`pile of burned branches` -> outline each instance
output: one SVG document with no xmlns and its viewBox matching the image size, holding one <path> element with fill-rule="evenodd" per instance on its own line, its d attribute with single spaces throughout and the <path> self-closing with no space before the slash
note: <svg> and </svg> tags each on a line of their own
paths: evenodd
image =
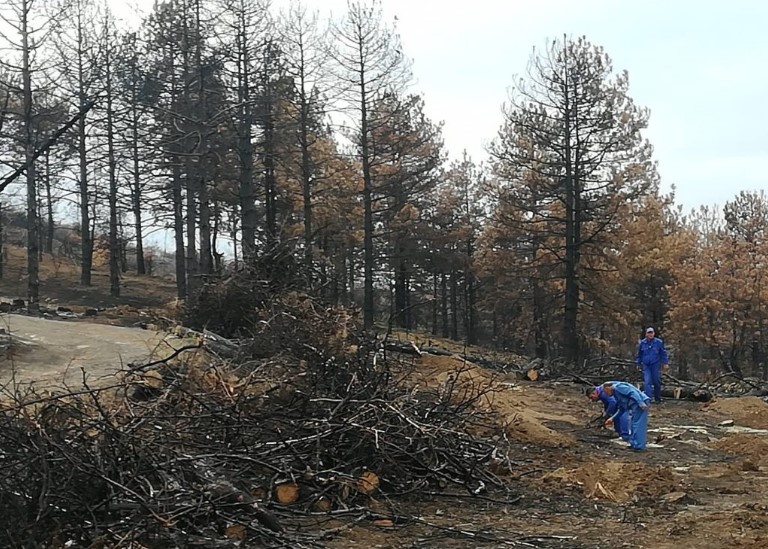
<svg viewBox="0 0 768 549">
<path fill-rule="evenodd" d="M 0 417 L 0 545 L 10 547 L 234 547 L 245 542 L 264 547 L 316 547 L 343 527 L 343 520 L 392 524 L 402 519 L 396 503 L 428 493 L 505 498 L 506 487 L 491 471 L 503 468 L 507 460 L 502 443 L 479 435 L 488 432 L 489 414 L 476 405 L 493 389 L 488 385 L 469 388 L 456 382 L 433 390 L 404 383 L 409 365 L 387 352 L 380 340 L 366 337 L 355 328 L 352 316 L 291 291 L 269 298 L 269 316 L 255 324 L 237 360 L 222 360 L 198 351 L 167 361 L 131 366 L 119 382 L 107 387 L 88 387 L 52 395 L 9 386 Z M 316 521 L 336 518 L 333 528 L 318 531 Z"/>
</svg>

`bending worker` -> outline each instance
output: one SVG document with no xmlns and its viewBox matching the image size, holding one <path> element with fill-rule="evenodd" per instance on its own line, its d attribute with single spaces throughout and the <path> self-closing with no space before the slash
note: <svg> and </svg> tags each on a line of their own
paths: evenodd
<svg viewBox="0 0 768 549">
<path fill-rule="evenodd" d="M 632 384 L 618 381 L 610 381 L 602 385 L 603 390 L 607 395 L 615 398 L 617 405 L 617 412 L 606 420 L 605 425 L 610 428 L 622 412 L 630 414 L 630 430 L 629 447 L 635 451 L 644 451 L 646 447 L 648 414 L 650 406 L 650 398 Z"/>
<path fill-rule="evenodd" d="M 615 397 L 607 395 L 602 386 L 597 385 L 587 396 L 594 402 L 600 401 L 604 406 L 603 415 L 604 419 L 610 418 L 616 415 L 613 421 L 613 425 L 616 432 L 624 441 L 629 442 L 630 438 L 628 413 L 618 410 L 618 405 Z"/>
<path fill-rule="evenodd" d="M 668 369 L 668 356 L 662 339 L 655 337 L 654 328 L 650 327 L 646 329 L 645 338 L 640 341 L 637 348 L 636 360 L 637 368 L 642 369 L 644 382 L 644 391 L 648 396 L 652 396 L 657 404 L 661 402 L 661 389 L 662 369 Z"/>
</svg>

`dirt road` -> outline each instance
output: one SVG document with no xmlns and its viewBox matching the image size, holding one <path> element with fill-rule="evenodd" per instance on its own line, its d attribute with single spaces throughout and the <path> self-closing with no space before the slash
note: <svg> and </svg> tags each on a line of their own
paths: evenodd
<svg viewBox="0 0 768 549">
<path fill-rule="evenodd" d="M 113 375 L 116 371 L 132 362 L 146 361 L 152 355 L 170 354 L 173 350 L 172 344 L 164 341 L 165 334 L 137 328 L 127 328 L 73 321 L 51 320 L 11 314 L 0 315 L 0 327 L 21 341 L 20 349 L 10 357 L 0 357 L 0 382 L 7 383 L 14 374 L 19 382 L 35 382 L 39 385 L 69 383 L 82 382 L 83 370 L 91 381 Z"/>
</svg>

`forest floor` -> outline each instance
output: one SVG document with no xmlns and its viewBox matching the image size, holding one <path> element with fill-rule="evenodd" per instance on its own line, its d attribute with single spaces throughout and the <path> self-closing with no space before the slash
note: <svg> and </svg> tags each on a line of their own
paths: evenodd
<svg viewBox="0 0 768 549">
<path fill-rule="evenodd" d="M 756 397 L 719 399 L 707 404 L 670 400 L 652 408 L 649 426 L 649 449 L 644 453 L 629 452 L 610 430 L 584 427 L 600 409 L 585 398 L 582 388 L 570 383 L 520 381 L 473 366 L 461 375 L 492 378 L 499 388 L 486 404 L 498 414 L 497 435 L 511 441 L 510 464 L 498 473 L 508 484 L 512 497 L 427 494 L 416 493 L 392 503 L 412 519 L 380 527 L 367 522 L 345 524 L 341 518 L 329 516 L 308 527 L 320 530 L 338 527 L 338 535 L 326 544 L 332 548 L 396 548 L 529 547 L 577 549 L 619 547 L 669 549 L 768 548 L 768 404 Z M 110 299 L 104 273 L 95 273 L 93 289 L 78 288 L 74 269 L 55 273 L 44 266 L 41 298 L 70 307 L 106 307 L 106 311 L 89 320 L 46 320 L 2 314 L 8 328 L 30 344 L 13 358 L 19 374 L 27 380 L 62 380 L 74 384 L 84 373 L 103 380 L 127 362 L 143 360 L 162 349 L 173 347 L 172 337 L 155 331 L 104 325 L 113 324 L 128 326 L 142 318 L 140 307 L 163 309 L 173 298 L 173 284 L 163 279 L 125 277 L 125 298 Z M 439 385 L 456 372 L 468 367 L 455 357 L 423 356 L 415 359 L 414 384 Z M 14 278 L 12 267 L 0 285 L 2 298 L 23 297 L 23 280 Z M 11 361 L 0 362 L 0 373 L 7 378 Z"/>
</svg>

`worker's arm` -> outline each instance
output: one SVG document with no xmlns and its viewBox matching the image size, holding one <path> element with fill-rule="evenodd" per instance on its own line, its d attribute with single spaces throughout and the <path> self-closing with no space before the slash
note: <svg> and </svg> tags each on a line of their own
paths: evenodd
<svg viewBox="0 0 768 549">
<path fill-rule="evenodd" d="M 605 400 L 604 405 L 605 403 L 605 408 L 604 413 L 606 417 L 611 417 L 618 413 L 618 405 L 615 398 L 610 398 L 610 397 Z"/>
<path fill-rule="evenodd" d="M 661 363 L 664 368 L 668 368 L 669 365 L 668 354 L 665 348 L 665 346 L 662 340 L 660 340 L 660 353 Z"/>
</svg>

